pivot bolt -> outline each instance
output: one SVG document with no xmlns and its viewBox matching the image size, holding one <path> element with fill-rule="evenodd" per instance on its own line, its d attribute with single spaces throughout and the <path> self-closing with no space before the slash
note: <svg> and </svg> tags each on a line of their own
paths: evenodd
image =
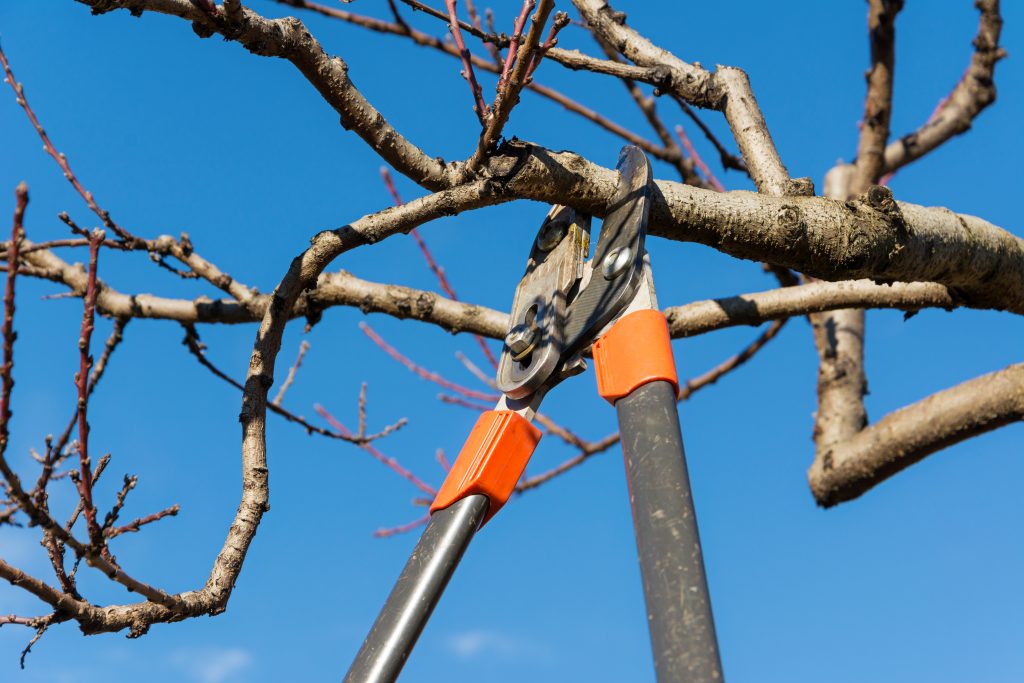
<svg viewBox="0 0 1024 683">
<path fill-rule="evenodd" d="M 529 326 L 525 324 L 519 324 L 512 328 L 506 336 L 505 342 L 511 353 L 512 360 L 516 361 L 520 361 L 527 357 L 533 350 L 535 346 L 537 338 L 537 330 L 535 326 Z"/>
<path fill-rule="evenodd" d="M 567 233 L 567 225 L 563 220 L 546 222 L 539 234 L 537 238 L 537 247 L 541 250 L 547 252 L 553 250 L 561 241 Z"/>
<path fill-rule="evenodd" d="M 602 274 L 606 280 L 612 280 L 622 273 L 632 260 L 632 255 L 630 247 L 624 247 L 620 249 L 614 249 L 607 254 L 602 264 Z"/>
</svg>

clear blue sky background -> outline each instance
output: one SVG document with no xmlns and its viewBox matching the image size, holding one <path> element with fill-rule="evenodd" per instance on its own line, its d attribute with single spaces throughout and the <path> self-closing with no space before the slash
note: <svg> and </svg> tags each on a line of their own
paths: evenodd
<svg viewBox="0 0 1024 683">
<path fill-rule="evenodd" d="M 1020 681 L 1024 678 L 1022 430 L 1018 424 L 935 455 L 861 498 L 829 512 L 817 509 L 807 489 L 816 365 L 808 324 L 796 319 L 750 365 L 682 405 L 681 412 L 727 678 L 734 682 Z M 221 39 L 200 40 L 178 18 L 120 13 L 95 18 L 73 1 L 0 3 L 0 39 L 34 107 L 85 183 L 121 223 L 142 236 L 189 231 L 198 251 L 247 284 L 269 291 L 311 235 L 389 205 L 374 156 L 287 62 L 256 57 Z M 354 447 L 318 438 L 269 417 L 272 502 L 225 615 L 155 628 L 139 641 L 116 634 L 84 638 L 68 623 L 45 635 L 20 673 L 17 656 L 30 634 L 17 626 L 0 628 L 0 679 L 23 682 L 340 680 L 418 534 L 377 541 L 371 532 L 418 517 L 414 489 Z M 478 537 L 406 670 L 403 681 L 647 681 L 653 677 L 621 458 L 615 449 L 512 504 Z M 135 321 L 92 403 L 93 452 L 114 454 L 98 498 L 108 506 L 125 471 L 141 477 L 124 513 L 130 518 L 181 502 L 181 515 L 114 543 L 117 556 L 138 577 L 176 591 L 201 587 L 238 502 L 239 394 L 195 363 L 180 344 L 182 330 L 171 322 Z M 867 61 L 864 2 L 621 3 L 636 28 L 685 59 L 746 68 L 790 172 L 820 180 L 836 159 L 853 157 Z M 437 388 L 393 363 L 358 331 L 359 310 L 331 309 L 308 338 L 313 347 L 286 404 L 309 417 L 318 401 L 352 424 L 360 382 L 368 381 L 371 428 L 408 416 L 410 424 L 379 445 L 434 484 L 443 480 L 434 449 L 455 454 L 476 415 L 436 401 Z M 906 322 L 898 311 L 868 315 L 871 418 L 958 382 L 1020 360 L 1024 321 L 1005 313 L 926 311 Z M 998 66 L 999 100 L 968 134 L 896 176 L 891 187 L 904 200 L 980 215 L 1020 235 L 1021 72 L 1021 3 L 1006 1 L 1004 42 L 1012 56 Z M 353 80 L 395 125 L 432 154 L 461 159 L 473 150 L 476 124 L 455 62 L 391 38 L 307 15 L 307 23 L 329 51 L 347 59 Z M 65 424 L 72 408 L 80 300 L 40 300 L 62 288 L 25 279 L 20 286 L 14 422 L 10 456 L 27 474 L 35 471 L 27 452 Z M 520 202 L 434 222 L 422 232 L 464 299 L 506 309 L 544 206 Z M 899 20 L 894 131 L 900 135 L 921 123 L 965 70 L 977 21 L 971 2 L 910 2 Z M 83 225 L 97 222 L 62 178 L 4 85 L 0 95 L 0 216 L 10 216 L 15 183 L 24 178 L 33 190 L 26 229 L 34 241 L 67 235 L 55 214 L 66 209 Z M 731 260 L 704 247 L 650 240 L 660 298 L 666 305 L 772 287 L 756 264 Z M 613 165 L 620 140 L 528 93 L 506 132 Z M 411 357 L 455 380 L 474 382 L 453 355 L 460 350 L 483 363 L 472 339 L 374 314 L 368 322 Z M 436 288 L 411 239 L 401 236 L 346 256 L 334 265 L 370 279 Z M 185 296 L 216 293 L 157 269 L 142 255 L 103 254 L 100 275 L 119 290 Z M 619 83 L 571 73 L 552 63 L 537 76 L 638 131 L 645 125 Z M 547 403 L 550 414 L 592 439 L 614 430 L 614 413 L 596 397 L 589 374 L 561 388 Z M 738 329 L 675 343 L 681 375 L 699 374 L 752 339 L 757 331 Z M 202 328 L 211 358 L 237 378 L 244 376 L 255 327 Z M 0 529 L 0 556 L 28 570 L 45 573 L 46 559 L 33 531 Z M 24 593 L 1 586 L 0 613 L 41 614 L 44 608 Z M 84 568 L 83 590 L 100 604 L 130 598 Z M 543 442 L 530 469 L 540 471 L 573 454 L 551 436 Z M 298 322 L 286 334 L 281 364 L 289 364 L 304 334 Z M 570 27 L 562 44 L 596 51 L 579 29 Z M 494 7 L 505 31 L 519 3 L 505 0 Z M 383 4 L 361 0 L 349 8 L 384 15 Z M 254 8 L 277 17 L 287 8 L 254 0 Z M 444 26 L 416 15 L 417 25 L 439 36 Z M 731 189 L 750 188 L 736 173 L 721 176 Z M 402 177 L 398 186 L 408 199 L 423 193 Z M 672 169 L 656 162 L 656 176 L 673 179 Z M 681 115 L 662 101 L 669 123 Z M 704 118 L 724 134 L 718 114 Z"/>
</svg>

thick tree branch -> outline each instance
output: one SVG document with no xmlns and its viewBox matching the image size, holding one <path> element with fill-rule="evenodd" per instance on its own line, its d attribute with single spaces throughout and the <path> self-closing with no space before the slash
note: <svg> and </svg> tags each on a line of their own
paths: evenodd
<svg viewBox="0 0 1024 683">
<path fill-rule="evenodd" d="M 867 93 L 857 156 L 855 176 L 852 187 L 852 194 L 858 194 L 877 182 L 884 172 L 884 155 L 889 136 L 889 126 L 892 110 L 893 78 L 895 55 L 895 20 L 903 4 L 903 0 L 869 0 L 869 11 L 868 20 L 871 58 L 871 66 L 867 73 Z"/>
<path fill-rule="evenodd" d="M 863 398 L 868 391 L 864 359 L 866 324 L 864 311 L 859 309 L 845 309 L 825 314 L 812 314 L 809 319 L 813 327 L 815 344 L 819 357 L 819 368 L 817 381 L 818 407 L 815 417 L 814 437 L 816 445 L 816 458 L 822 457 L 832 445 L 840 442 L 857 433 L 867 425 L 868 420 Z M 867 90 L 856 161 L 850 173 L 831 172 L 826 176 L 825 193 L 831 198 L 844 201 L 864 192 L 879 181 L 884 169 L 884 150 L 889 137 L 889 124 L 892 110 L 895 52 L 895 19 L 902 7 L 902 0 L 869 0 L 868 20 L 871 65 L 867 73 Z"/>
<path fill-rule="evenodd" d="M 751 176 L 760 191 L 773 195 L 794 194 L 790 178 L 778 154 L 745 73 L 733 67 L 721 67 L 713 74 L 697 64 L 690 64 L 654 44 L 626 25 L 624 15 L 615 11 L 603 0 L 572 0 L 593 30 L 628 59 L 641 66 L 667 70 L 668 78 L 662 78 L 658 89 L 664 92 L 671 92 L 694 106 L 717 109 L 723 112 L 737 142 Z"/>
<path fill-rule="evenodd" d="M 1024 312 L 1024 241 L 980 219 L 943 209 L 893 202 L 883 188 L 847 203 L 818 197 L 775 198 L 744 192 L 717 193 L 659 180 L 652 204 L 651 233 L 672 239 L 703 243 L 740 258 L 769 261 L 826 279 L 842 280 L 868 277 L 879 281 L 936 282 L 946 285 L 960 305 Z M 506 144 L 506 155 L 489 163 L 493 177 L 488 192 L 499 194 L 484 204 L 524 197 L 547 203 L 565 203 L 601 217 L 606 212 L 615 187 L 615 171 L 593 164 L 570 152 L 555 153 L 526 143 Z M 243 322 L 253 320 L 245 308 L 222 301 L 189 301 L 120 294 L 104 286 L 97 298 L 102 311 L 120 317 L 157 317 L 189 322 Z M 23 258 L 48 277 L 63 282 L 79 297 L 85 290 L 85 274 L 80 267 L 71 266 L 48 250 L 33 250 Z M 379 305 L 412 317 L 429 318 L 433 300 L 420 302 L 420 294 L 410 290 L 405 304 L 368 297 L 374 286 L 353 284 L 352 296 L 364 297 L 370 310 Z M 295 315 L 314 311 L 319 307 L 348 301 L 346 277 L 338 274 L 335 288 L 319 289 L 300 299 Z M 441 194 L 453 210 L 466 210 L 481 201 L 477 195 L 453 192 Z M 444 324 L 456 324 L 460 316 L 458 309 L 446 309 Z M 257 294 L 250 308 L 262 312 L 268 299 Z"/>
<path fill-rule="evenodd" d="M 955 289 L 970 305 L 1024 312 L 1024 240 L 973 216 L 957 214 L 943 208 L 930 208 L 894 201 L 886 188 L 877 188 L 856 199 L 844 202 L 819 197 L 799 196 L 778 197 L 742 192 L 717 193 L 666 181 L 657 181 L 651 205 L 650 234 L 705 244 L 733 256 L 785 266 L 828 281 L 869 277 L 878 281 L 939 282 Z M 615 172 L 598 166 L 571 152 L 552 152 L 522 142 L 506 144 L 507 154 L 519 156 L 518 162 L 497 160 L 492 166 L 494 176 L 508 175 L 503 182 L 509 193 L 547 203 L 563 203 L 601 217 L 606 213 L 615 184 Z M 511 167 L 505 173 L 500 167 L 502 162 Z"/>
<path fill-rule="evenodd" d="M 896 411 L 842 443 L 834 445 L 826 457 L 816 460 L 809 473 L 811 488 L 819 504 L 828 507 L 856 497 L 893 475 L 937 451 L 971 437 L 1024 419 L 1024 364 L 1016 364 L 937 393 L 909 406 Z"/>
<path fill-rule="evenodd" d="M 890 285 L 879 285 L 869 280 L 832 282 L 819 282 L 724 298 L 701 301 L 664 309 L 673 337 L 688 337 L 739 325 L 757 326 L 767 321 L 856 306 L 860 308 L 890 308 L 912 312 L 931 307 L 951 309 L 960 305 L 945 286 L 932 283 L 894 283 Z"/>
</svg>

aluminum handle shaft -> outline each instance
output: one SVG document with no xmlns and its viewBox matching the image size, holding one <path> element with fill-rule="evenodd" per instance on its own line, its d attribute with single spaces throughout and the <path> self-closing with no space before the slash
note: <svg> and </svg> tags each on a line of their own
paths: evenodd
<svg viewBox="0 0 1024 683">
<path fill-rule="evenodd" d="M 391 593 L 344 679 L 345 683 L 391 683 L 396 680 L 412 649 L 487 511 L 488 499 L 481 495 L 471 495 L 433 514 Z"/>
<path fill-rule="evenodd" d="M 616 402 L 622 440 L 657 679 L 659 683 L 721 683 L 723 677 L 678 417 L 674 387 L 664 380 L 645 384 Z"/>
</svg>

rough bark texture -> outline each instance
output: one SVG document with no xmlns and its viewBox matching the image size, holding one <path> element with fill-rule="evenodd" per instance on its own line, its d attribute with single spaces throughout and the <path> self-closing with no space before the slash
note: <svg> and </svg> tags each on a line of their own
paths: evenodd
<svg viewBox="0 0 1024 683">
<path fill-rule="evenodd" d="M 1024 420 L 1024 365 L 1016 364 L 1005 369 L 982 376 L 938 393 L 890 414 L 868 429 L 862 431 L 813 465 L 809 477 L 815 498 L 824 506 L 831 506 L 856 497 L 886 479 L 935 452 L 971 437 L 1014 422 Z"/>
<path fill-rule="evenodd" d="M 727 65 L 710 71 L 650 42 L 603 0 L 572 0 L 609 59 L 554 47 L 554 31 L 542 47 L 539 37 L 553 2 L 543 0 L 522 47 L 501 66 L 499 49 L 516 43 L 460 21 L 454 25 L 492 46 L 493 64 L 410 27 L 395 10 L 392 23 L 301 0 L 277 1 L 394 35 L 463 59 L 465 66 L 510 72 L 471 159 L 446 164 L 401 135 L 357 89 L 342 58 L 328 55 L 298 18 L 268 19 L 232 0 L 219 6 L 209 0 L 78 0 L 100 14 L 123 8 L 137 15 L 147 11 L 181 17 L 202 37 L 219 35 L 256 55 L 285 58 L 317 90 L 342 121 L 391 166 L 433 194 L 315 235 L 271 294 L 258 294 L 197 253 L 186 236 L 140 239 L 118 226 L 87 192 L 45 134 L 0 51 L 4 72 L 46 149 L 93 212 L 115 235 L 101 246 L 149 253 L 155 262 L 185 277 L 201 278 L 231 298 L 183 300 L 119 292 L 96 280 L 95 259 L 100 239 L 61 217 L 91 248 L 90 272 L 25 239 L 21 227 L 22 202 L 7 249 L 8 295 L 5 299 L 3 413 L 9 417 L 15 277 L 49 278 L 121 322 L 133 317 L 170 319 L 186 324 L 259 322 L 242 400 L 242 495 L 237 512 L 203 588 L 172 595 L 128 576 L 113 560 L 94 532 L 86 544 L 50 516 L 43 490 L 27 491 L 0 452 L 6 499 L 0 503 L 0 523 L 9 523 L 15 510 L 42 529 L 57 573 L 60 590 L 0 560 L 0 576 L 51 605 L 53 614 L 37 619 L 11 617 L 9 621 L 39 628 L 73 618 L 86 634 L 127 629 L 133 637 L 153 624 L 224 611 L 269 499 L 266 436 L 267 398 L 285 325 L 297 316 L 315 322 L 329 306 L 351 306 L 494 338 L 505 336 L 508 315 L 432 293 L 323 271 L 339 254 L 412 229 L 436 218 L 516 199 L 566 205 L 599 217 L 610 211 L 617 173 L 569 151 L 555 151 L 514 139 L 498 146 L 521 90 L 529 87 L 675 165 L 690 185 L 657 180 L 651 204 L 650 233 L 669 239 L 701 243 L 735 257 L 769 263 L 784 285 L 794 285 L 793 268 L 815 280 L 805 284 L 666 308 L 673 337 L 691 336 L 735 325 L 774 323 L 742 351 L 684 386 L 686 396 L 742 364 L 775 336 L 788 316 L 810 315 L 820 359 L 816 458 L 808 476 L 816 500 L 826 506 L 848 500 L 943 447 L 1024 418 L 1024 365 L 1014 365 L 935 394 L 868 425 L 864 408 L 864 308 L 882 307 L 903 309 L 975 307 L 1024 314 L 1024 240 L 977 217 L 895 201 L 883 178 L 965 130 L 995 97 L 994 69 L 1003 52 L 998 43 L 1002 24 L 998 0 L 977 0 L 981 17 L 970 66 L 949 97 L 918 130 L 890 144 L 896 18 L 901 0 L 870 0 L 868 21 L 871 55 L 863 123 L 854 164 L 837 166 L 826 178 L 825 197 L 816 197 L 810 180 L 790 178 L 744 71 Z M 715 192 L 692 186 L 702 181 L 655 114 L 638 83 L 648 84 L 677 101 L 722 113 L 759 192 Z M 531 79 L 539 59 L 550 59 L 565 67 L 623 79 L 661 141 L 660 147 Z M 62 568 L 64 546 L 145 601 L 101 607 L 84 600 Z M 579 456 L 521 485 L 526 491 L 616 443 L 614 436 L 589 444 L 541 415 L 537 420 L 581 451 Z M 82 446 L 82 481 L 100 475 L 91 471 Z M 78 382 L 83 403 L 92 389 L 83 373 Z M 83 334 L 82 359 L 88 358 L 88 336 Z M 81 246 L 81 239 L 49 246 Z"/>
</svg>

